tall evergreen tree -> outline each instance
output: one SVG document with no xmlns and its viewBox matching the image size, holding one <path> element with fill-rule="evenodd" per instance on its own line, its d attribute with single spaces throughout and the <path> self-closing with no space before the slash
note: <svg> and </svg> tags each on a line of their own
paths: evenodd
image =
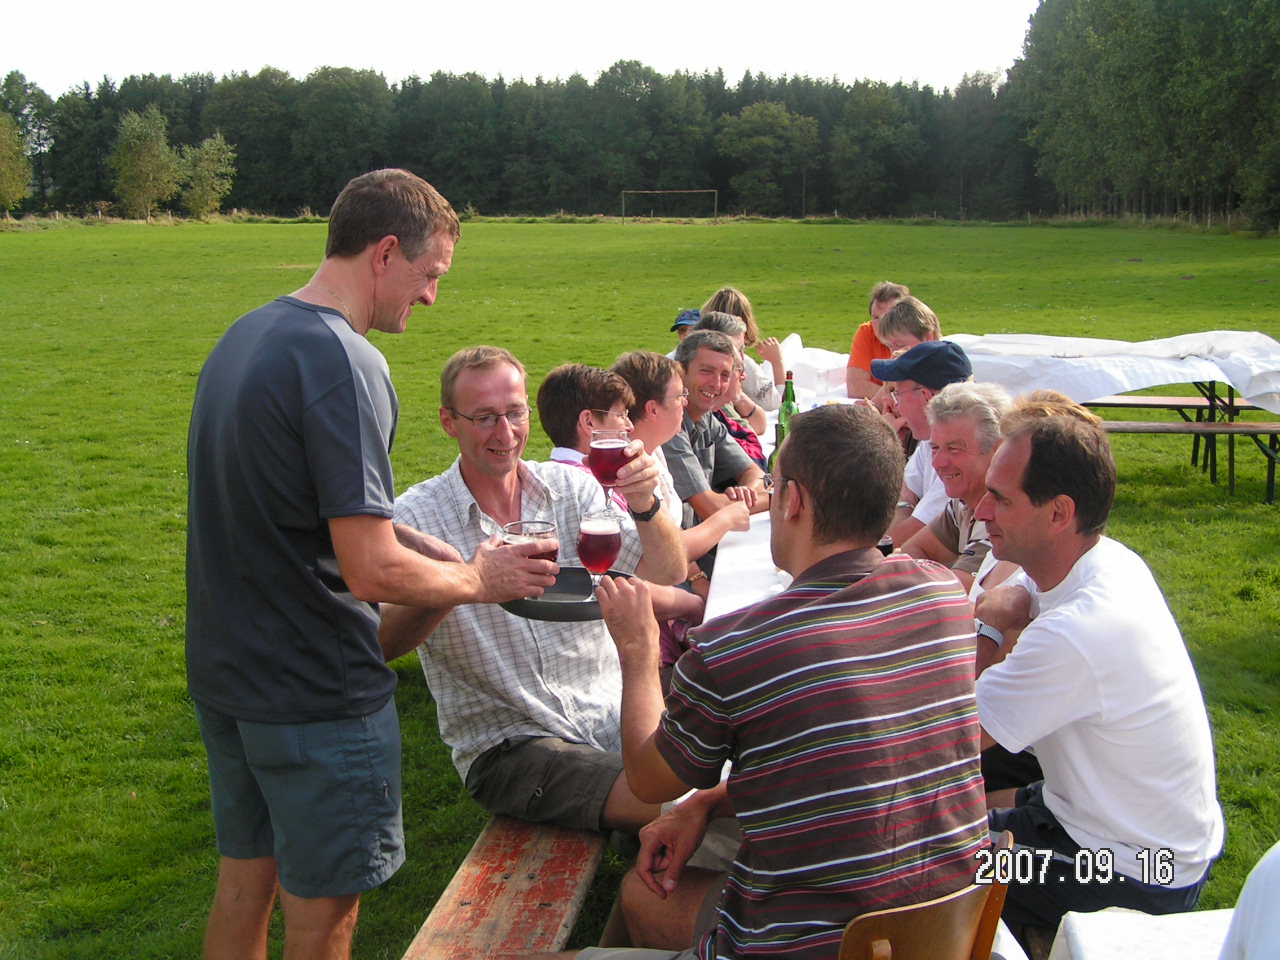
<svg viewBox="0 0 1280 960">
<path fill-rule="evenodd" d="M 87 211 L 108 202 L 113 193 L 112 178 L 108 160 L 118 133 L 118 107 L 115 86 L 105 79 L 94 89 L 85 84 L 64 94 L 56 103 L 49 127 L 51 141 L 48 159 L 52 184 L 52 205 L 59 209 Z"/>
<path fill-rule="evenodd" d="M 219 130 L 236 152 L 237 177 L 226 199 L 231 206 L 262 212 L 282 214 L 296 210 L 306 202 L 299 170 L 293 160 L 293 137 L 298 125 L 297 100 L 300 84 L 286 72 L 266 66 L 255 75 L 240 73 L 225 77 L 218 81 L 211 92 L 202 119 L 202 128 L 207 135 Z"/>
</svg>

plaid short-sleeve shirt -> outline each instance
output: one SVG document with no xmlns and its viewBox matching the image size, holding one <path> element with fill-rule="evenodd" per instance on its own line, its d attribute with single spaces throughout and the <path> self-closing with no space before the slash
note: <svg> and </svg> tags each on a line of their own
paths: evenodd
<svg viewBox="0 0 1280 960">
<path fill-rule="evenodd" d="M 450 746 L 455 766 L 465 782 L 470 765 L 480 754 L 508 738 L 522 736 L 554 736 L 613 752 L 620 751 L 621 676 L 615 649 L 601 621 L 563 623 L 529 620 L 508 613 L 495 603 L 457 606 L 417 651 L 437 708 L 441 737 Z M 456 461 L 445 473 L 413 486 L 396 498 L 394 519 L 448 542 L 467 557 L 501 527 L 476 504 Z M 562 565 L 578 565 L 576 546 L 582 512 L 605 508 L 604 491 L 591 475 L 564 464 L 522 461 L 519 468 L 522 488 L 521 519 L 555 521 Z M 614 569 L 633 573 L 642 553 L 633 520 L 623 517 L 623 547 Z"/>
</svg>

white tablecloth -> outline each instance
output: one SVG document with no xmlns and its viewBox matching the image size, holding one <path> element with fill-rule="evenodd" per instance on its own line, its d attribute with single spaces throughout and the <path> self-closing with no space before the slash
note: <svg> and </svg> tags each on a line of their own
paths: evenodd
<svg viewBox="0 0 1280 960">
<path fill-rule="evenodd" d="M 1109 908 L 1091 913 L 1068 912 L 1060 924 L 1050 954 L 1050 960 L 1217 960 L 1233 911 L 1225 909 L 1155 916 L 1120 908 Z"/>
<path fill-rule="evenodd" d="M 1228 384 L 1249 401 L 1271 412 L 1280 413 L 1280 342 L 1257 331 L 1208 331 L 1140 342 L 1023 334 L 989 335 L 950 334 L 946 337 L 963 347 L 971 360 L 976 380 L 1001 384 L 1014 396 L 1038 388 L 1058 389 L 1080 403 L 1103 396 L 1169 384 L 1210 381 Z M 847 354 L 804 346 L 799 336 L 791 333 L 781 344 L 787 368 L 793 370 L 800 401 L 844 395 Z"/>
<path fill-rule="evenodd" d="M 751 515 L 749 529 L 745 531 L 729 531 L 721 541 L 717 549 L 715 569 L 711 582 L 703 620 L 710 620 L 736 610 L 782 591 L 792 578 L 777 569 L 772 560 L 769 546 L 771 525 L 769 513 Z"/>
</svg>

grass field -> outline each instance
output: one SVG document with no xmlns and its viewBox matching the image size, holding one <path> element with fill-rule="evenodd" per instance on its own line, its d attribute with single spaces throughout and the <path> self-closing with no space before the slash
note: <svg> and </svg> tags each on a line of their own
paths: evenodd
<svg viewBox="0 0 1280 960">
<path fill-rule="evenodd" d="M 0 957 L 25 960 L 196 957 L 216 868 L 203 753 L 185 692 L 183 665 L 184 436 L 196 375 L 211 345 L 235 316 L 305 283 L 323 251 L 323 225 L 116 225 L 0 233 L 0 482 L 0 732 Z M 443 469 L 454 455 L 436 423 L 439 367 L 460 346 L 487 341 L 512 348 L 529 366 L 532 381 L 567 359 L 606 364 L 626 348 L 670 349 L 670 320 L 726 282 L 750 294 L 766 334 L 800 333 L 807 344 L 845 351 L 875 280 L 904 280 L 939 313 L 946 332 L 1031 332 L 1140 339 L 1213 329 L 1253 329 L 1280 338 L 1280 250 L 1274 241 L 1144 229 L 783 224 L 544 224 L 469 223 L 436 307 L 417 311 L 405 336 L 375 340 L 389 358 L 402 405 L 394 463 L 400 488 Z M 1110 532 L 1145 555 L 1165 590 L 1197 663 L 1214 725 L 1229 840 L 1201 906 L 1230 906 L 1250 866 L 1280 833 L 1280 536 L 1280 507 L 1261 504 L 1263 465 L 1251 444 L 1239 448 L 1240 487 L 1234 499 L 1189 465 L 1185 440 L 1120 436 L 1115 443 L 1122 481 Z M 484 816 L 465 796 L 436 734 L 432 705 L 414 657 L 400 661 L 409 861 L 390 883 L 365 898 L 354 952 L 360 960 L 398 957 L 477 832 Z M 535 427 L 529 455 L 543 456 L 550 446 Z M 600 915 L 609 893 L 602 883 L 592 915 Z"/>
</svg>

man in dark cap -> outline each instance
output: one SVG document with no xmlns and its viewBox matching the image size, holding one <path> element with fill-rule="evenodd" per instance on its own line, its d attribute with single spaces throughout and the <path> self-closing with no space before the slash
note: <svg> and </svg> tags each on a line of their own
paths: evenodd
<svg viewBox="0 0 1280 960">
<path fill-rule="evenodd" d="M 683 340 L 688 334 L 694 330 L 701 318 L 701 311 L 697 308 L 681 310 L 670 329 L 672 333 L 677 333 L 679 340 Z M 675 350 L 673 350 L 666 355 L 674 359 Z"/>
<path fill-rule="evenodd" d="M 871 361 L 871 370 L 874 377 L 892 385 L 891 389 L 899 414 L 905 418 L 913 436 L 919 443 L 904 472 L 904 483 L 896 518 L 888 533 L 895 544 L 901 545 L 940 515 L 948 499 L 945 489 L 932 465 L 932 452 L 929 444 L 930 426 L 926 411 L 929 401 L 948 384 L 970 380 L 973 368 L 964 350 L 952 341 L 937 340 L 920 343 L 893 359 Z"/>
</svg>

